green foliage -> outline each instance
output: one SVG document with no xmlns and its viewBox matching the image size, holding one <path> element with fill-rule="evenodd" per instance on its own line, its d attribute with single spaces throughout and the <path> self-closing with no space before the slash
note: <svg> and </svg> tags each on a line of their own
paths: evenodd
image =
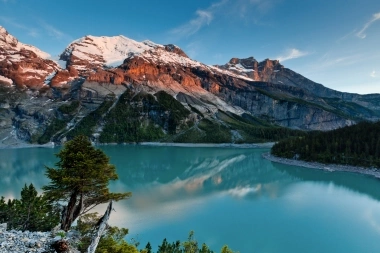
<svg viewBox="0 0 380 253">
<path fill-rule="evenodd" d="M 188 116 L 190 112 L 178 101 L 172 96 L 164 91 L 160 91 L 155 94 L 157 98 L 158 103 L 162 106 L 167 110 L 170 110 L 174 118 L 179 120 L 184 118 Z"/>
<path fill-rule="evenodd" d="M 231 143 L 231 133 L 227 127 L 215 121 L 210 120 L 205 118 L 203 118 L 198 124 L 183 132 L 177 135 L 173 140 L 174 142 L 185 143 Z"/>
<path fill-rule="evenodd" d="M 61 113 L 66 114 L 70 114 L 74 113 L 77 109 L 79 107 L 80 103 L 78 100 L 76 100 L 74 101 L 69 104 L 65 104 L 61 105 L 58 109 Z"/>
<path fill-rule="evenodd" d="M 171 134 L 176 133 L 177 126 L 180 126 L 181 120 L 182 120 L 187 117 L 190 113 L 188 109 L 187 109 L 178 101 L 169 94 L 163 91 L 160 91 L 155 94 L 159 103 L 165 110 L 170 112 L 168 123 L 168 132 Z"/>
<path fill-rule="evenodd" d="M 284 93 L 272 93 L 269 91 L 260 88 L 256 88 L 257 91 L 262 94 L 280 102 L 281 103 L 289 103 L 289 106 L 297 105 L 297 104 L 302 106 L 302 105 L 313 108 L 322 110 L 336 114 L 336 115 L 346 119 L 352 119 L 356 120 L 361 119 L 355 115 L 351 115 L 346 112 L 341 110 L 341 108 L 337 108 L 321 103 L 317 103 L 303 99 Z"/>
<path fill-rule="evenodd" d="M 204 243 L 203 242 L 201 249 L 200 248 L 199 253 L 213 253 L 213 251 L 209 249 L 209 247 Z"/>
<path fill-rule="evenodd" d="M 0 202 L 0 223 L 7 222 L 10 229 L 36 231 L 48 231 L 59 223 L 59 212 L 50 204 L 44 196 L 38 196 L 37 192 L 32 183 L 29 186 L 25 185 L 21 192 L 21 199 L 8 200 L 6 204 L 4 197 L 1 197 Z"/>
<path fill-rule="evenodd" d="M 68 123 L 64 120 L 62 120 L 55 118 L 46 129 L 42 136 L 37 139 L 38 144 L 44 144 L 50 141 L 53 136 L 58 132 L 66 127 L 66 123 Z"/>
<path fill-rule="evenodd" d="M 68 122 L 73 118 L 73 114 L 77 109 L 79 107 L 80 103 L 79 101 L 74 101 L 69 104 L 65 104 L 61 105 L 58 109 L 58 111 L 66 115 L 58 118 L 54 118 L 51 122 L 47 127 L 44 132 L 41 136 L 32 136 L 32 140 L 31 141 L 32 143 L 36 142 L 39 144 L 44 144 L 50 142 L 54 136 L 65 128 Z"/>
<path fill-rule="evenodd" d="M 351 117 L 359 119 L 363 118 L 378 117 L 380 116 L 380 112 L 378 111 L 372 110 L 356 103 L 352 102 L 345 101 L 338 98 L 324 98 L 324 99 L 328 104 L 332 106 L 338 110 L 342 111 L 347 114 L 353 116 Z M 365 101 L 368 102 L 370 101 Z"/>
<path fill-rule="evenodd" d="M 62 231 L 60 231 L 56 233 L 57 236 L 61 236 L 61 238 L 64 238 L 66 235 L 66 233 Z"/>
<path fill-rule="evenodd" d="M 160 114 L 161 109 L 154 97 L 150 94 L 140 93 L 135 96 L 132 91 L 128 89 L 126 92 L 121 95 L 116 105 L 105 118 L 106 123 L 98 140 L 103 143 L 119 143 L 130 142 L 153 141 L 161 139 L 164 135 L 160 126 L 156 126 L 154 122 L 151 118 L 150 114 Z"/>
<path fill-rule="evenodd" d="M 158 248 L 158 249 L 157 253 L 183 253 L 182 246 L 179 240 L 175 241 L 177 242 L 169 243 L 167 242 L 166 238 L 165 238 L 162 243 Z"/>
<path fill-rule="evenodd" d="M 56 155 L 60 160 L 56 164 L 57 168 L 46 167 L 46 175 L 51 181 L 49 185 L 43 187 L 44 192 L 51 202 L 61 202 L 66 203 L 66 220 L 62 221 L 61 229 L 67 231 L 77 217 L 87 212 L 92 208 L 99 204 L 106 203 L 112 200 L 118 201 L 130 197 L 131 193 L 110 193 L 108 187 L 109 181 L 118 179 L 114 165 L 109 164 L 109 158 L 99 149 L 93 147 L 87 137 L 83 136 L 78 136 L 66 143 L 63 149 Z"/>
<path fill-rule="evenodd" d="M 198 109 L 194 107 L 189 104 L 188 105 L 192 111 L 196 113 L 203 118 L 204 116 Z"/>
<path fill-rule="evenodd" d="M 173 140 L 168 140 L 171 141 L 179 143 L 201 143 L 205 141 L 203 139 L 206 134 L 200 129 L 196 126 L 182 132 L 173 138 Z"/>
<path fill-rule="evenodd" d="M 204 131 L 206 135 L 203 139 L 205 143 L 227 143 L 231 142 L 231 134 L 229 129 L 225 126 L 214 121 L 213 121 L 206 119 L 202 119 L 199 123 L 198 128 Z"/>
<path fill-rule="evenodd" d="M 303 137 L 291 138 L 280 142 L 272 147 L 272 154 L 277 156 L 289 158 L 296 158 L 307 161 L 315 161 L 324 163 L 347 164 L 357 166 L 372 167 L 370 166 L 380 167 L 380 122 L 374 123 L 362 122 L 356 125 L 327 132 L 312 132 Z"/>
<path fill-rule="evenodd" d="M 198 253 L 198 243 L 194 238 L 194 232 L 192 231 L 189 232 L 188 240 L 183 243 L 184 252 L 189 253 Z"/>
<path fill-rule="evenodd" d="M 68 139 L 71 139 L 79 135 L 83 135 L 88 137 L 92 136 L 92 135 L 94 128 L 97 124 L 103 117 L 103 116 L 113 104 L 113 101 L 106 100 L 95 110 L 90 113 L 85 117 L 76 125 L 74 129 L 70 131 L 67 135 Z"/>
<path fill-rule="evenodd" d="M 161 245 L 159 245 L 157 253 L 214 253 L 214 251 L 210 250 L 208 246 L 204 243 L 202 244 L 201 248 L 198 247 L 198 243 L 194 238 L 194 233 L 195 232 L 191 231 L 189 233 L 188 240 L 182 243 L 178 240 L 174 242 L 170 243 L 165 239 L 167 238 L 164 239 Z M 226 245 L 221 248 L 221 253 L 235 253 Z M 147 251 L 140 251 L 143 252 L 149 252 Z"/>
<path fill-rule="evenodd" d="M 244 138 L 244 142 L 248 143 L 252 143 L 272 141 L 276 141 L 293 136 L 303 136 L 305 132 L 282 127 L 275 126 L 269 124 L 264 121 L 247 114 L 243 115 L 244 117 L 228 112 L 219 111 L 217 114 L 217 117 L 228 125 L 231 130 L 235 130 L 239 132 Z"/>
<path fill-rule="evenodd" d="M 237 131 L 242 136 L 242 140 L 237 140 L 237 142 L 254 143 L 272 141 L 277 141 L 288 137 L 297 136 L 303 136 L 306 134 L 302 131 L 289 129 L 284 127 L 280 127 L 272 125 L 264 121 L 249 115 L 243 115 L 244 117 L 228 112 L 219 111 L 216 115 L 218 120 L 212 120 L 204 118 L 199 121 L 199 124 L 179 134 L 174 138 L 173 142 L 181 142 L 185 143 L 189 142 L 196 143 L 230 143 L 232 140 L 232 136 L 231 131 Z"/>
<path fill-rule="evenodd" d="M 160 91 L 153 95 L 143 92 L 136 93 L 131 89 L 127 89 L 120 97 L 115 105 L 111 109 L 112 101 L 106 101 L 97 109 L 84 118 L 67 135 L 68 139 L 72 139 L 74 136 L 83 135 L 90 137 L 94 131 L 94 127 L 102 123 L 104 126 L 99 137 L 99 142 L 104 143 L 136 143 L 146 141 L 167 141 L 191 143 L 224 143 L 237 142 L 254 143 L 258 142 L 275 141 L 292 136 L 300 136 L 302 132 L 276 126 L 265 120 L 246 114 L 241 116 L 228 112 L 218 111 L 216 119 L 206 119 L 202 113 L 194 107 L 189 105 L 190 109 L 199 115 L 200 122 L 186 120 L 191 112 L 172 96 L 164 91 Z M 74 111 L 79 102 L 74 103 L 62 106 L 58 109 L 62 112 L 69 113 Z M 53 135 L 48 133 L 54 133 L 58 130 L 55 128 L 46 132 L 41 141 L 47 142 Z"/>
<path fill-rule="evenodd" d="M 234 253 L 234 251 L 233 251 L 226 245 L 224 245 L 221 250 L 221 253 Z"/>
<path fill-rule="evenodd" d="M 97 247 L 96 253 L 139 253 L 135 245 L 127 243 L 124 239 L 128 233 L 128 229 L 124 228 L 119 228 L 115 226 L 108 226 L 104 234 L 101 238 Z M 101 217 L 96 213 L 90 213 L 79 217 L 76 229 L 82 234 L 81 243 L 78 248 L 81 252 L 87 252 L 87 249 L 91 242 L 92 235 L 97 227 L 96 225 Z"/>
</svg>

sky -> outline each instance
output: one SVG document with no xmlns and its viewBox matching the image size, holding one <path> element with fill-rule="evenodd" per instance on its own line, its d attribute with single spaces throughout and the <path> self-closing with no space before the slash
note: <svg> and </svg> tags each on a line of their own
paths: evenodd
<svg viewBox="0 0 380 253">
<path fill-rule="evenodd" d="M 0 24 L 21 42 L 33 45 L 56 57 L 74 40 L 87 35 L 102 36 L 122 35 L 138 41 L 149 40 L 161 44 L 175 44 L 183 49 L 191 58 L 210 65 L 227 63 L 232 57 L 245 58 L 252 56 L 259 61 L 266 59 L 277 59 L 285 66 L 314 81 L 336 90 L 361 94 L 380 93 L 380 0 L 176 0 L 111 0 L 107 1 L 95 0 L 29 0 L 0 0 Z"/>
</svg>

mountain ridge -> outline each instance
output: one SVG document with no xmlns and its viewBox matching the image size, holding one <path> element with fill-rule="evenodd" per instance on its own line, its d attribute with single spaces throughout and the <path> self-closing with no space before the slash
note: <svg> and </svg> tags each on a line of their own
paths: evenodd
<svg viewBox="0 0 380 253">
<path fill-rule="evenodd" d="M 363 120 L 377 121 L 380 117 L 380 94 L 361 95 L 336 91 L 314 82 L 283 66 L 279 61 L 267 59 L 259 62 L 252 57 L 242 59 L 234 58 L 224 65 L 210 66 L 191 59 L 178 47 L 172 44 L 161 45 L 148 41 L 138 42 L 123 36 L 85 36 L 70 43 L 60 56 L 60 60 L 66 62 L 65 66 L 41 57 L 29 48 L 18 47 L 3 27 L 0 33 L 0 40 L 4 45 L 0 52 L 0 84 L 6 92 L 14 94 L 14 101 L 3 94 L 2 107 L 4 111 L 0 116 L 0 122 L 9 130 L 3 131 L 4 138 L 11 138 L 10 132 L 15 131 L 14 138 L 35 142 L 40 139 L 57 142 L 64 141 L 70 131 L 74 131 L 81 121 L 106 104 L 107 109 L 97 116 L 96 122 L 87 133 L 98 142 L 104 128 L 109 131 L 111 122 L 116 120 L 109 117 L 116 108 L 134 111 L 124 117 L 133 117 L 129 125 L 124 122 L 130 119 L 124 118 L 117 122 L 127 128 L 134 124 L 136 129 L 143 132 L 150 130 L 157 133 L 164 140 L 173 140 L 182 134 L 199 132 L 206 136 L 212 133 L 205 131 L 211 126 L 218 126 L 231 142 L 250 140 L 253 126 L 310 130 L 329 130 L 353 124 Z M 60 107 L 77 101 L 80 105 L 68 114 L 62 113 Z M 241 126 L 247 123 L 247 118 L 253 117 L 255 124 L 246 128 Z M 191 113 L 175 116 L 177 109 L 181 111 L 182 106 Z M 122 95 L 125 99 L 127 107 L 117 106 Z M 175 103 L 176 107 L 167 106 L 167 103 Z M 41 101 L 44 107 L 32 101 Z M 160 92 L 171 95 L 172 99 Z M 16 61 L 14 55 L 20 55 Z M 113 137 L 108 139 L 114 141 Z"/>
</svg>

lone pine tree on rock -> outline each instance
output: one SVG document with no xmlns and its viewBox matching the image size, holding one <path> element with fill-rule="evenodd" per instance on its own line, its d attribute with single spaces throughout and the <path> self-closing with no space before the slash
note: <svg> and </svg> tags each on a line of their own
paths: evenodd
<svg viewBox="0 0 380 253">
<path fill-rule="evenodd" d="M 109 192 L 108 185 L 109 181 L 118 179 L 115 167 L 109 163 L 109 157 L 102 151 L 93 147 L 87 137 L 83 136 L 78 136 L 66 143 L 63 149 L 56 155 L 60 160 L 56 164 L 56 168 L 46 167 L 46 175 L 51 181 L 49 185 L 43 187 L 44 193 L 51 202 L 55 202 L 64 203 L 64 209 L 62 213 L 61 224 L 61 229 L 67 231 L 70 229 L 72 223 L 81 215 L 86 213 L 97 205 L 106 203 L 112 200 L 117 201 L 131 197 L 131 192 L 121 193 L 113 193 Z"/>
</svg>

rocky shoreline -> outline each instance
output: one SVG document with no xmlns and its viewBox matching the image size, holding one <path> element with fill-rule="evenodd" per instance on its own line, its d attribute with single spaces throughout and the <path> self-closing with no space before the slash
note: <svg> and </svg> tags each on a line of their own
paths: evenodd
<svg viewBox="0 0 380 253">
<path fill-rule="evenodd" d="M 221 144 L 213 143 L 171 143 L 151 142 L 142 142 L 137 145 L 152 146 L 165 146 L 186 147 L 211 147 L 232 148 L 271 148 L 274 144 L 274 142 L 258 143 L 235 144 L 233 143 L 219 143 Z"/>
<path fill-rule="evenodd" d="M 7 231 L 6 228 L 6 224 L 0 224 L 0 253 L 36 252 L 50 252 L 51 245 L 54 239 L 62 239 L 60 238 L 54 238 L 51 232 L 35 232 L 23 231 L 25 232 L 13 230 Z"/>
<path fill-rule="evenodd" d="M 76 231 L 72 231 L 65 233 L 63 231 L 41 232 L 20 231 L 16 230 L 11 230 L 7 231 L 7 227 L 6 223 L 2 223 L 4 224 L 0 224 L 0 253 L 26 253 L 24 252 L 32 253 L 30 252 L 39 253 L 56 252 L 53 245 L 57 242 L 63 241 L 75 244 L 79 242 L 78 239 L 78 235 Z M 70 247 L 67 252 L 74 253 L 79 253 L 79 251 L 74 248 Z M 63 232 L 65 235 L 64 239 L 60 236 Z"/>
<path fill-rule="evenodd" d="M 284 158 L 273 156 L 268 152 L 262 154 L 262 157 L 270 161 L 283 164 L 301 167 L 316 169 L 332 172 L 346 172 L 357 173 L 372 176 L 380 179 L 380 168 L 369 168 L 346 165 L 330 164 L 325 164 L 314 162 L 309 162 L 298 160 Z"/>
<path fill-rule="evenodd" d="M 122 143 L 120 144 L 116 143 L 96 144 L 96 146 L 119 145 L 132 145 L 155 146 L 164 146 L 187 147 L 211 147 L 232 148 L 271 148 L 274 144 L 274 142 L 260 143 L 248 143 L 244 144 L 224 143 L 217 144 L 215 143 L 176 143 L 154 142 L 143 142 L 139 143 Z M 0 142 L 0 150 L 3 149 L 29 148 L 53 148 L 58 146 L 53 143 L 49 143 L 40 145 L 36 144 L 31 144 L 23 142 L 19 142 L 12 145 L 5 145 Z"/>
</svg>

